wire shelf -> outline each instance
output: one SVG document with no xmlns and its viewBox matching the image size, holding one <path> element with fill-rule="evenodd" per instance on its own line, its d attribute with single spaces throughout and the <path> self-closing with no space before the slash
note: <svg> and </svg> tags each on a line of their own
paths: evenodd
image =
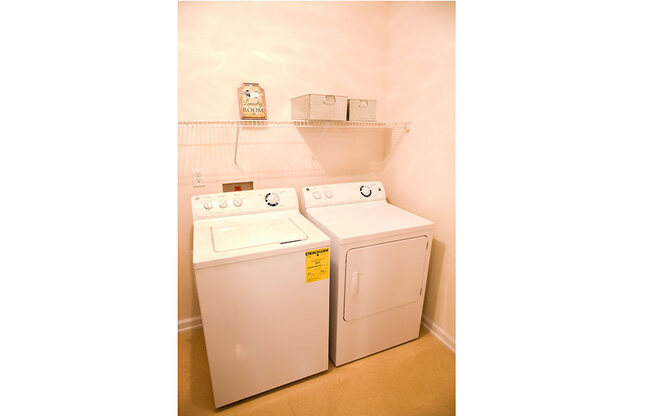
<svg viewBox="0 0 652 416">
<path fill-rule="evenodd" d="M 401 138 L 411 129 L 411 122 L 386 122 L 364 121 L 332 121 L 310 120 L 275 121 L 259 120 L 241 120 L 219 121 L 197 120 L 199 121 L 178 121 L 179 128 L 235 128 L 235 145 L 233 163 L 237 165 L 237 160 L 240 132 L 241 128 L 258 128 L 281 127 L 314 128 L 357 128 L 390 129 L 397 129 Z"/>
<path fill-rule="evenodd" d="M 354 121 L 331 121 L 303 120 L 279 121 L 255 120 L 210 121 L 198 121 L 178 121 L 178 127 L 257 127 L 261 128 L 276 127 L 288 127 L 325 128 L 401 128 L 405 130 L 409 130 L 411 126 L 411 122 L 388 122 Z"/>
</svg>

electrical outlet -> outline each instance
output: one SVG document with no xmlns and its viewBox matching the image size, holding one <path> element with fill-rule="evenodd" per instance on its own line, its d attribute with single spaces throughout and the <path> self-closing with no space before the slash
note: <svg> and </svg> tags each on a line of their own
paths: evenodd
<svg viewBox="0 0 652 416">
<path fill-rule="evenodd" d="M 192 171 L 192 183 L 193 187 L 201 187 L 206 186 L 203 173 L 203 169 L 201 168 L 193 168 Z"/>
</svg>

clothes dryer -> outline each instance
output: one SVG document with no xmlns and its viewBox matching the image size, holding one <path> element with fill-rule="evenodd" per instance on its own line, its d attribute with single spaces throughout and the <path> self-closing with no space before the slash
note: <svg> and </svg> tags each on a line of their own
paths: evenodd
<svg viewBox="0 0 652 416">
<path fill-rule="evenodd" d="M 434 227 L 432 222 L 390 204 L 386 200 L 385 188 L 380 181 L 311 186 L 302 188 L 302 201 L 306 216 L 331 238 L 330 317 L 330 358 L 338 366 L 417 338 L 419 333 Z"/>
</svg>

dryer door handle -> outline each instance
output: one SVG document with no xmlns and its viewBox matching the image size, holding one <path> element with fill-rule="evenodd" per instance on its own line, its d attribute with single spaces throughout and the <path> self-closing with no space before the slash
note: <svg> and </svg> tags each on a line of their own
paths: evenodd
<svg viewBox="0 0 652 416">
<path fill-rule="evenodd" d="M 360 273 L 358 272 L 353 272 L 353 276 L 355 286 L 354 289 L 354 296 L 358 296 L 359 295 L 360 283 Z"/>
</svg>

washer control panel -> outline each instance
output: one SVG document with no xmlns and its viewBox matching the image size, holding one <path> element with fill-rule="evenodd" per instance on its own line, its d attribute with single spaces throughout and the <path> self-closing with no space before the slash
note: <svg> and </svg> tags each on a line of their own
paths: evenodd
<svg viewBox="0 0 652 416">
<path fill-rule="evenodd" d="M 298 209 L 298 199 L 297 194 L 294 188 L 280 188 L 276 189 L 267 189 L 199 195 L 195 195 L 191 197 L 193 220 L 209 218 L 214 218 L 273 211 L 277 210 Z"/>
<path fill-rule="evenodd" d="M 302 188 L 302 196 L 305 208 L 335 205 L 353 203 L 371 201 L 386 200 L 385 189 L 381 182 L 376 181 L 370 182 L 359 182 L 339 184 L 308 186 Z"/>
</svg>

